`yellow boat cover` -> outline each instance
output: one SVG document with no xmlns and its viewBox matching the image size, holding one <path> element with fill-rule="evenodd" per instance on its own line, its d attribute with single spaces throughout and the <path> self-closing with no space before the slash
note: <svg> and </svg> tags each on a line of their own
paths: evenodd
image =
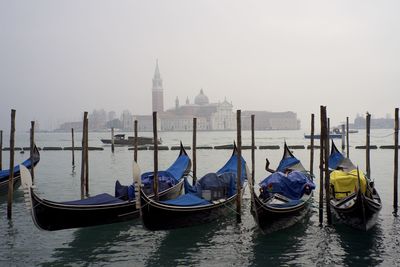
<svg viewBox="0 0 400 267">
<path fill-rule="evenodd" d="M 330 175 L 330 183 L 333 187 L 335 192 L 335 199 L 339 199 L 343 198 L 352 193 L 357 191 L 359 185 L 357 173 L 357 168 L 349 172 L 346 172 L 339 170 L 332 171 Z M 359 171 L 360 177 L 361 191 L 365 195 L 367 182 L 364 173 L 361 171 Z"/>
</svg>

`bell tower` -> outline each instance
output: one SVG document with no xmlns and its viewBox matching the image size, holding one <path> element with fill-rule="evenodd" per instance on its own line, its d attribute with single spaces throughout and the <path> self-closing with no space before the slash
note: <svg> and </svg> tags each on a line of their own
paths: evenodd
<svg viewBox="0 0 400 267">
<path fill-rule="evenodd" d="M 159 69 L 158 62 L 158 58 L 156 62 L 156 67 L 154 75 L 152 82 L 153 82 L 152 91 L 152 111 L 156 111 L 160 113 L 164 112 L 163 94 L 163 90 L 162 81 Z"/>
</svg>

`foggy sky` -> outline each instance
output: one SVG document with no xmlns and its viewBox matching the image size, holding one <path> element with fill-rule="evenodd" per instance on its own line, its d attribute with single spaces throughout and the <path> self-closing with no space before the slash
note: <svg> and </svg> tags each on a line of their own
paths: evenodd
<svg viewBox="0 0 400 267">
<path fill-rule="evenodd" d="M 120 112 L 127 108 L 134 114 L 150 114 L 152 79 L 157 58 L 164 84 L 164 107 L 173 107 L 176 96 L 183 104 L 187 96 L 192 101 L 202 87 L 212 103 L 227 98 L 236 108 L 245 110 L 296 111 L 304 129 L 308 129 L 310 113 L 319 114 L 319 105 L 326 105 L 333 125 L 343 121 L 347 115 L 352 121 L 357 113 L 363 114 L 368 111 L 378 118 L 394 112 L 394 108 L 399 106 L 400 63 L 400 1 L 355 0 L 333 1 L 236 1 L 232 0 L 160 1 L 61 1 L 0 0 L 0 129 L 9 131 L 11 107 L 17 109 L 17 130 L 29 129 L 29 120 L 38 120 L 42 128 L 55 127 L 57 123 L 69 120 L 81 120 L 82 112 L 100 108 Z"/>
</svg>

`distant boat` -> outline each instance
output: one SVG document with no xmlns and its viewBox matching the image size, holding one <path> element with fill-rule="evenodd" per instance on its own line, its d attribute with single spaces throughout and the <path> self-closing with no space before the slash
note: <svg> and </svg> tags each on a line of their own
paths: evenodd
<svg viewBox="0 0 400 267">
<path fill-rule="evenodd" d="M 333 128 L 333 129 L 329 134 L 330 139 L 338 139 L 342 138 L 342 133 L 339 128 Z M 358 130 L 353 129 L 349 129 L 348 133 L 358 133 Z M 307 139 L 311 139 L 311 135 L 310 134 L 306 134 L 303 136 Z M 319 134 L 315 134 L 314 137 L 316 139 L 320 139 L 320 135 Z"/>
<path fill-rule="evenodd" d="M 338 139 L 342 138 L 342 134 L 336 134 L 331 132 L 329 135 L 330 138 L 333 139 Z M 311 135 L 309 134 L 304 134 L 304 137 L 307 139 L 311 139 Z M 315 134 L 314 137 L 314 139 L 320 139 L 320 134 Z"/>
<path fill-rule="evenodd" d="M 114 144 L 117 145 L 128 145 L 133 146 L 135 142 L 135 137 L 131 136 L 128 136 L 128 138 L 125 138 L 125 134 L 116 134 L 118 135 L 114 135 Z M 154 143 L 152 137 L 138 137 L 138 141 L 137 144 L 140 145 L 150 145 Z M 109 139 L 101 139 L 101 141 L 105 144 L 111 144 L 113 140 Z M 159 139 L 157 144 L 161 144 L 161 139 Z"/>
</svg>

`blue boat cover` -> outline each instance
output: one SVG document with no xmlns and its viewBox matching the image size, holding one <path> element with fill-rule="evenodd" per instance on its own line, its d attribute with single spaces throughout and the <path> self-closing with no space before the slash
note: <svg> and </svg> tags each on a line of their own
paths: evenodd
<svg viewBox="0 0 400 267">
<path fill-rule="evenodd" d="M 223 173 L 237 173 L 237 166 L 238 156 L 235 152 L 221 169 L 217 171 L 218 176 L 219 175 Z M 245 161 L 242 156 L 241 161 L 241 165 L 242 163 L 241 170 L 242 168 L 241 181 L 242 185 L 247 178 L 246 167 L 246 161 Z"/>
<path fill-rule="evenodd" d="M 206 205 L 210 204 L 210 202 L 197 196 L 193 194 L 186 194 L 182 195 L 177 198 L 171 200 L 161 201 L 159 202 L 166 204 L 176 206 L 199 206 Z"/>
<path fill-rule="evenodd" d="M 279 165 L 276 171 L 279 172 L 285 172 L 286 169 L 294 165 L 299 163 L 300 162 L 297 158 L 293 157 L 288 157 L 281 160 Z"/>
<path fill-rule="evenodd" d="M 8 179 L 8 178 L 10 174 L 10 169 L 8 169 L 0 171 L 0 181 L 4 181 L 4 180 Z M 24 162 L 20 163 L 29 169 L 30 169 L 32 165 L 32 162 L 30 158 L 28 160 L 27 158 Z M 14 168 L 14 177 L 19 176 L 20 169 L 19 165 L 16 165 Z"/>
<path fill-rule="evenodd" d="M 263 198 L 267 198 L 274 193 L 278 193 L 290 199 L 295 200 L 300 199 L 303 195 L 306 190 L 310 190 L 315 189 L 315 185 L 303 172 L 295 171 L 291 171 L 287 176 L 281 172 L 277 172 L 273 173 L 265 179 L 259 184 L 262 189 L 262 194 Z"/>
<path fill-rule="evenodd" d="M 198 206 L 210 204 L 211 202 L 202 197 L 207 194 L 210 200 L 222 199 L 232 197 L 236 192 L 237 163 L 237 155 L 234 153 L 223 167 L 215 173 L 209 173 L 198 180 L 194 186 L 190 185 L 190 184 L 185 177 L 184 182 L 185 194 L 173 200 L 163 201 L 163 203 L 178 206 Z M 242 184 L 247 177 L 246 174 L 246 162 L 242 157 L 242 175 L 241 180 Z"/>
<path fill-rule="evenodd" d="M 202 197 L 203 190 L 208 190 L 216 192 L 220 192 L 220 195 L 215 197 L 223 198 L 221 197 L 228 198 L 232 196 L 236 193 L 236 173 L 223 173 L 219 175 L 215 173 L 209 173 L 204 176 L 199 180 L 198 180 L 194 186 L 191 186 L 186 179 L 184 185 L 185 193 L 189 193 L 197 195 L 198 197 Z"/>
<path fill-rule="evenodd" d="M 106 193 L 103 193 L 95 196 L 94 196 L 81 200 L 69 201 L 65 202 L 61 202 L 61 204 L 74 205 L 90 205 L 109 204 L 125 202 Z"/>
<path fill-rule="evenodd" d="M 187 169 L 190 162 L 190 158 L 185 154 L 181 154 L 176 160 L 166 171 L 170 173 L 178 182 L 184 174 Z"/>
<path fill-rule="evenodd" d="M 345 158 L 339 151 L 334 151 L 334 152 L 330 154 L 328 161 L 328 167 L 331 169 L 336 169 L 342 162 Z"/>
<path fill-rule="evenodd" d="M 115 197 L 122 200 L 129 200 L 131 201 L 135 199 L 135 189 L 133 185 L 125 186 L 120 184 L 120 183 L 117 179 L 115 186 Z"/>
<path fill-rule="evenodd" d="M 158 177 L 159 181 L 158 186 L 158 191 L 161 192 L 177 184 L 185 173 L 190 163 L 190 158 L 185 154 L 181 154 L 176 160 L 167 170 L 163 171 L 158 171 Z M 133 185 L 126 186 L 121 184 L 117 180 L 115 187 L 115 197 L 125 200 L 131 200 L 135 199 L 135 191 Z M 146 172 L 141 175 L 141 179 L 143 187 L 143 191 L 147 194 L 151 194 L 153 191 L 153 182 L 154 176 L 153 172 Z"/>
</svg>

